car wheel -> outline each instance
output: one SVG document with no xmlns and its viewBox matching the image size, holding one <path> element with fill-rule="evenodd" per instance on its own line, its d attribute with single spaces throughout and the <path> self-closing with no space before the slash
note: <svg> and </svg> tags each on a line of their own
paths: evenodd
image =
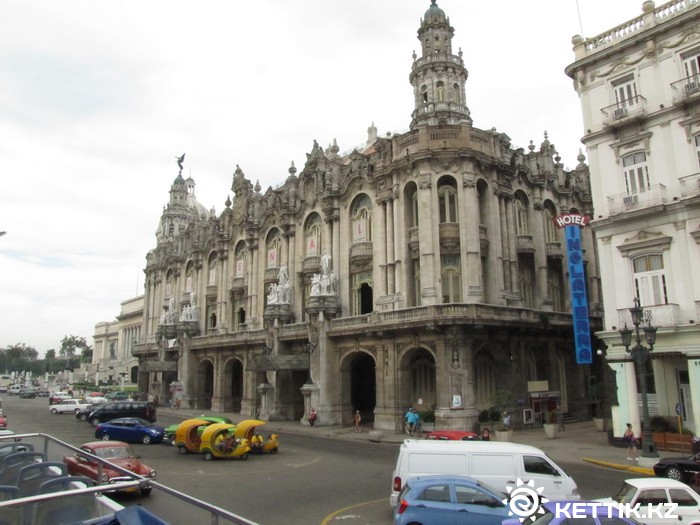
<svg viewBox="0 0 700 525">
<path fill-rule="evenodd" d="M 104 441 L 108 441 L 110 440 L 110 436 L 106 433 L 104 434 L 103 434 L 101 439 Z"/>
<path fill-rule="evenodd" d="M 150 486 L 149 488 L 145 488 L 141 489 L 141 492 L 142 496 L 146 497 L 150 495 L 152 490 L 152 489 Z"/>
<path fill-rule="evenodd" d="M 241 455 L 241 459 L 243 460 L 247 460 L 249 456 L 249 454 L 247 453 L 245 453 Z"/>
<path fill-rule="evenodd" d="M 74 412 L 76 415 L 80 412 L 80 409 L 75 409 Z"/>
<path fill-rule="evenodd" d="M 213 458 L 213 454 L 209 451 L 208 451 L 204 453 L 204 459 L 208 461 L 211 461 Z"/>
<path fill-rule="evenodd" d="M 666 468 L 664 473 L 666 478 L 672 479 L 683 482 L 684 480 L 684 476 L 682 470 L 676 466 L 670 466 Z"/>
<path fill-rule="evenodd" d="M 88 414 L 81 414 L 79 417 L 80 420 L 83 421 L 87 421 L 88 417 Z"/>
<path fill-rule="evenodd" d="M 181 455 L 185 455 L 187 452 L 187 450 L 185 446 L 181 445 L 179 446 L 178 447 L 178 451 Z"/>
<path fill-rule="evenodd" d="M 53 408 L 49 411 L 54 415 L 56 415 L 58 413 L 57 409 Z"/>
<path fill-rule="evenodd" d="M 270 449 L 270 454 L 276 454 L 278 453 L 278 449 L 277 447 L 275 448 L 271 450 Z"/>
<path fill-rule="evenodd" d="M 145 434 L 142 438 L 142 443 L 145 444 L 150 444 L 151 442 L 151 436 L 147 434 Z"/>
<path fill-rule="evenodd" d="M 175 446 L 175 435 L 172 435 L 167 438 L 168 443 L 172 446 Z"/>
<path fill-rule="evenodd" d="M 95 419 L 92 419 L 91 423 L 93 427 L 97 427 L 99 425 L 100 421 L 98 418 L 93 418 Z"/>
</svg>

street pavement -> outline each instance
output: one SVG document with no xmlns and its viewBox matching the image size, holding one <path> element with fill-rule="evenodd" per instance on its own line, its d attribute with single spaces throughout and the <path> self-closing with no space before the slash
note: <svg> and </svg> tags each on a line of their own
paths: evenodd
<svg viewBox="0 0 700 525">
<path fill-rule="evenodd" d="M 609 468 L 628 471 L 637 475 L 645 475 L 654 476 L 652 466 L 657 459 L 641 457 L 641 450 L 638 450 L 639 462 L 627 461 L 627 449 L 611 446 L 608 442 L 607 432 L 598 432 L 593 421 L 567 423 L 565 430 L 558 432 L 555 439 L 547 438 L 543 429 L 539 427 L 513 431 L 511 442 L 531 445 L 541 449 L 556 462 L 570 462 L 575 459 Z M 362 432 L 356 433 L 353 426 L 324 426 L 318 424 L 314 427 L 294 421 L 269 421 L 265 427 L 265 433 L 279 432 L 309 435 L 331 439 L 340 439 L 380 443 L 399 444 L 409 437 L 405 434 L 395 431 L 374 430 L 369 426 L 362 426 Z M 159 406 L 158 411 L 186 419 L 202 415 L 202 410 L 182 409 L 178 410 Z M 211 415 L 218 415 L 230 418 L 234 422 L 246 418 L 237 413 L 216 413 L 206 412 Z M 682 452 L 658 451 L 659 457 L 675 457 L 688 455 Z"/>
</svg>

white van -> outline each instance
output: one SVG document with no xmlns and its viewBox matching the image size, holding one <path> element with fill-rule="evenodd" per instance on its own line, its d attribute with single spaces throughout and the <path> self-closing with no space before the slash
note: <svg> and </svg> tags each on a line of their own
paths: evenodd
<svg viewBox="0 0 700 525">
<path fill-rule="evenodd" d="M 406 440 L 401 445 L 392 480 L 391 506 L 395 507 L 399 493 L 408 478 L 415 476 L 440 474 L 465 475 L 476 478 L 506 493 L 509 486 L 516 489 L 518 480 L 524 483 L 533 480 L 535 489 L 543 487 L 542 495 L 551 500 L 580 499 L 576 483 L 570 476 L 541 450 L 532 446 L 507 442 L 455 441 L 432 440 Z"/>
</svg>

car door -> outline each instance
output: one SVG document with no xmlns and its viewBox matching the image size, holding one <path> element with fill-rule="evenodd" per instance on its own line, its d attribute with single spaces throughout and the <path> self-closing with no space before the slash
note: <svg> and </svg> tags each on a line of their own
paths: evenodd
<svg viewBox="0 0 700 525">
<path fill-rule="evenodd" d="M 121 440 L 129 442 L 140 441 L 140 433 L 138 429 L 139 425 L 137 421 L 133 419 L 124 419 L 121 423 L 121 427 L 122 435 Z"/>
<path fill-rule="evenodd" d="M 655 507 L 669 503 L 668 495 L 666 489 L 662 488 L 649 488 L 647 489 L 641 489 L 637 494 L 635 498 L 631 503 L 632 506 L 639 505 L 640 507 L 640 512 L 644 513 L 646 508 L 650 505 Z M 662 516 L 655 515 L 645 516 L 644 521 L 645 525 L 668 525 L 669 519 Z M 683 523 L 678 521 L 674 520 L 674 523 Z"/>
<path fill-rule="evenodd" d="M 421 523 L 433 523 L 445 525 L 455 525 L 459 522 L 456 521 L 455 505 L 452 500 L 450 484 L 445 483 L 437 483 L 433 485 L 427 485 L 417 497 L 411 506 L 412 514 L 412 520 Z"/>
<path fill-rule="evenodd" d="M 523 464 L 523 477 L 522 482 L 526 483 L 532 479 L 536 488 L 543 488 L 542 494 L 549 499 L 562 499 L 566 494 L 565 480 L 558 468 L 554 465 L 545 457 L 537 455 L 533 455 L 523 454 L 522 458 Z"/>
<path fill-rule="evenodd" d="M 696 492 L 689 488 L 671 488 L 669 491 L 669 496 L 671 503 L 675 503 L 677 506 L 673 513 L 680 518 L 680 523 L 686 523 L 700 519 L 700 497 Z M 668 523 L 668 518 L 664 523 Z"/>
<path fill-rule="evenodd" d="M 480 487 L 466 484 L 454 484 L 455 500 L 455 510 L 457 515 L 455 523 L 477 523 L 480 525 L 500 525 L 502 521 L 508 517 L 508 510 L 504 503 L 489 492 Z"/>
</svg>

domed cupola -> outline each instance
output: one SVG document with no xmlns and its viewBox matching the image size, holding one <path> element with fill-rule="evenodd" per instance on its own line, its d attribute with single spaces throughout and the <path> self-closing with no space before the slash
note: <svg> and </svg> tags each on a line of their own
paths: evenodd
<svg viewBox="0 0 700 525">
<path fill-rule="evenodd" d="M 444 11 L 438 7 L 435 0 L 431 0 L 431 5 L 425 14 L 418 31 L 418 38 L 421 43 L 422 55 L 419 59 L 414 52 L 412 69 L 409 79 L 414 88 L 415 108 L 412 116 L 411 129 L 432 125 L 459 124 L 472 125 L 472 120 L 466 102 L 465 86 L 468 74 L 463 62 L 461 49 L 457 57 L 452 51 L 452 39 L 454 32 Z"/>
</svg>

